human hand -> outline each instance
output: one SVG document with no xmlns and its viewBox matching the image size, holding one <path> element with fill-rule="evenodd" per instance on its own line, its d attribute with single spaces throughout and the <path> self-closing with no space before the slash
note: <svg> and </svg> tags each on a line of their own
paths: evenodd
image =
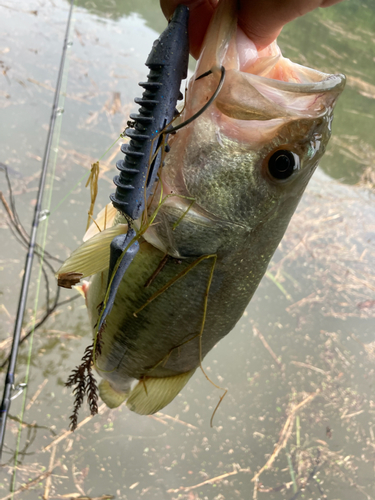
<svg viewBox="0 0 375 500">
<path fill-rule="evenodd" d="M 254 43 L 258 50 L 265 48 L 276 39 L 285 24 L 319 7 L 328 7 L 343 0 L 237 0 L 240 6 L 238 18 L 240 27 L 245 33 Z M 199 57 L 200 52 L 204 37 L 213 14 L 217 5 L 217 0 L 160 0 L 161 6 L 164 14 L 168 19 L 172 15 L 177 5 L 183 4 L 189 7 L 190 11 L 189 29 L 190 43 L 190 52 L 195 58 Z"/>
</svg>

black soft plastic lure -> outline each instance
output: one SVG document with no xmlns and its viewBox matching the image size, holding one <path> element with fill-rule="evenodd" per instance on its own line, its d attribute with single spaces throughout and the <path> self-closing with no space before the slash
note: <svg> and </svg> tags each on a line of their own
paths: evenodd
<svg viewBox="0 0 375 500">
<path fill-rule="evenodd" d="M 186 6 L 180 5 L 176 9 L 167 27 L 154 43 L 145 65 L 150 69 L 146 82 L 140 82 L 139 85 L 145 89 L 141 98 L 135 98 L 135 102 L 140 105 L 138 113 L 129 115 L 133 126 L 126 129 L 125 135 L 130 138 L 130 143 L 121 145 L 121 150 L 126 156 L 116 164 L 120 174 L 114 177 L 116 192 L 109 196 L 113 204 L 129 221 L 129 230 L 127 234 L 115 237 L 111 243 L 110 252 L 109 280 L 108 284 L 110 288 L 107 301 L 98 326 L 99 331 L 113 306 L 118 288 L 124 275 L 139 249 L 139 245 L 137 241 L 124 252 L 135 235 L 130 223 L 140 217 L 145 209 L 145 202 L 153 192 L 159 169 L 162 165 L 163 151 L 167 151 L 166 145 L 168 133 L 161 134 L 177 114 L 176 105 L 183 97 L 180 91 L 181 81 L 187 77 L 189 50 L 188 28 L 189 10 Z M 122 255 L 122 259 L 112 277 L 114 268 Z"/>
<path fill-rule="evenodd" d="M 126 129 L 125 133 L 130 139 L 130 143 L 122 145 L 121 150 L 125 155 L 125 159 L 118 161 L 116 166 L 121 173 L 114 178 L 116 192 L 110 196 L 113 205 L 127 217 L 134 220 L 139 218 L 145 208 L 145 201 L 152 192 L 158 171 L 161 165 L 162 155 L 160 144 L 163 136 L 159 134 L 172 120 L 176 112 L 176 102 L 183 98 L 180 91 L 181 81 L 187 77 L 187 71 L 189 52 L 189 44 L 187 28 L 189 15 L 189 9 L 181 4 L 176 10 L 166 29 L 154 43 L 150 54 L 145 64 L 150 70 L 146 81 L 138 84 L 145 89 L 141 98 L 136 98 L 135 102 L 140 105 L 138 114 L 130 114 L 135 127 Z M 153 158 L 150 165 L 149 158 Z M 154 139 L 158 137 L 159 141 Z"/>
</svg>

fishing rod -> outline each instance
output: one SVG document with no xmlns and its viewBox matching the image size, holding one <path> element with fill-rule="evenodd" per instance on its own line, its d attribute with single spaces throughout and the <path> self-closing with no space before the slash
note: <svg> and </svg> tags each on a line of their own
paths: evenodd
<svg viewBox="0 0 375 500">
<path fill-rule="evenodd" d="M 41 219 L 41 210 L 44 191 L 46 182 L 47 172 L 56 119 L 59 111 L 58 106 L 61 87 L 68 44 L 68 39 L 74 3 L 74 0 L 71 0 L 70 5 L 65 34 L 62 53 L 57 80 L 49 127 L 43 160 L 36 203 L 25 264 L 14 330 L 11 352 L 7 371 L 5 379 L 5 383 L 0 411 L 0 461 L 3 448 L 7 418 L 9 412 L 11 401 L 11 393 L 14 388 L 15 372 L 22 326 L 25 311 L 35 249 L 38 226 Z"/>
</svg>

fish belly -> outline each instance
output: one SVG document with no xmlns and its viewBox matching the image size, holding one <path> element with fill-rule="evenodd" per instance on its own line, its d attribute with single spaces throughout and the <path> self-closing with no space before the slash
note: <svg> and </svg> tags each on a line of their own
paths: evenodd
<svg viewBox="0 0 375 500">
<path fill-rule="evenodd" d="M 171 257 L 149 287 L 144 287 L 164 257 L 163 253 L 143 240 L 135 259 L 129 268 L 119 288 L 113 308 L 107 319 L 103 334 L 102 353 L 97 362 L 99 374 L 119 390 L 128 391 L 130 381 L 144 377 L 169 377 L 196 369 L 209 350 L 232 329 L 241 316 L 265 270 L 261 262 L 254 266 L 255 258 L 249 267 L 249 260 L 245 261 L 241 252 L 232 252 L 228 263 L 228 255 L 201 259 L 197 257 L 178 260 Z M 107 284 L 107 271 L 93 276 L 87 295 L 87 303 L 94 332 Z M 152 301 L 147 304 L 147 300 L 154 297 Z M 142 311 L 136 312 L 146 304 Z M 211 273 L 212 281 L 209 287 Z"/>
</svg>

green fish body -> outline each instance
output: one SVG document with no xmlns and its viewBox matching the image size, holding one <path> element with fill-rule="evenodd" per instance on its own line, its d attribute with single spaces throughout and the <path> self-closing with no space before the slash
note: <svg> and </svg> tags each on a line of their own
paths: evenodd
<svg viewBox="0 0 375 500">
<path fill-rule="evenodd" d="M 330 136 L 334 105 L 346 82 L 342 75 L 330 75 L 297 65 L 283 58 L 276 43 L 259 53 L 237 26 L 236 2 L 221 0 L 209 29 L 195 75 L 190 82 L 181 121 L 185 121 L 205 104 L 218 86 L 221 65 L 226 69 L 224 85 L 214 103 L 199 117 L 172 137 L 158 186 L 148 210 L 148 216 L 157 212 L 156 218 L 140 238 L 140 250 L 124 276 L 103 332 L 102 351 L 96 362 L 96 367 L 103 380 L 100 386 L 100 396 L 112 408 L 126 400 L 129 408 L 141 414 L 151 414 L 161 409 L 177 395 L 214 345 L 230 332 L 243 313 L 259 284 L 296 208 L 306 186 L 323 154 Z M 115 232 L 126 232 L 126 221 L 120 213 L 113 216 L 113 226 L 90 239 L 68 259 L 59 272 L 77 272 L 85 276 L 94 274 L 85 290 L 87 305 L 94 334 L 107 287 L 110 240 Z M 212 69 L 212 74 L 199 80 L 194 78 Z M 87 262 L 94 252 L 96 265 Z"/>
</svg>

